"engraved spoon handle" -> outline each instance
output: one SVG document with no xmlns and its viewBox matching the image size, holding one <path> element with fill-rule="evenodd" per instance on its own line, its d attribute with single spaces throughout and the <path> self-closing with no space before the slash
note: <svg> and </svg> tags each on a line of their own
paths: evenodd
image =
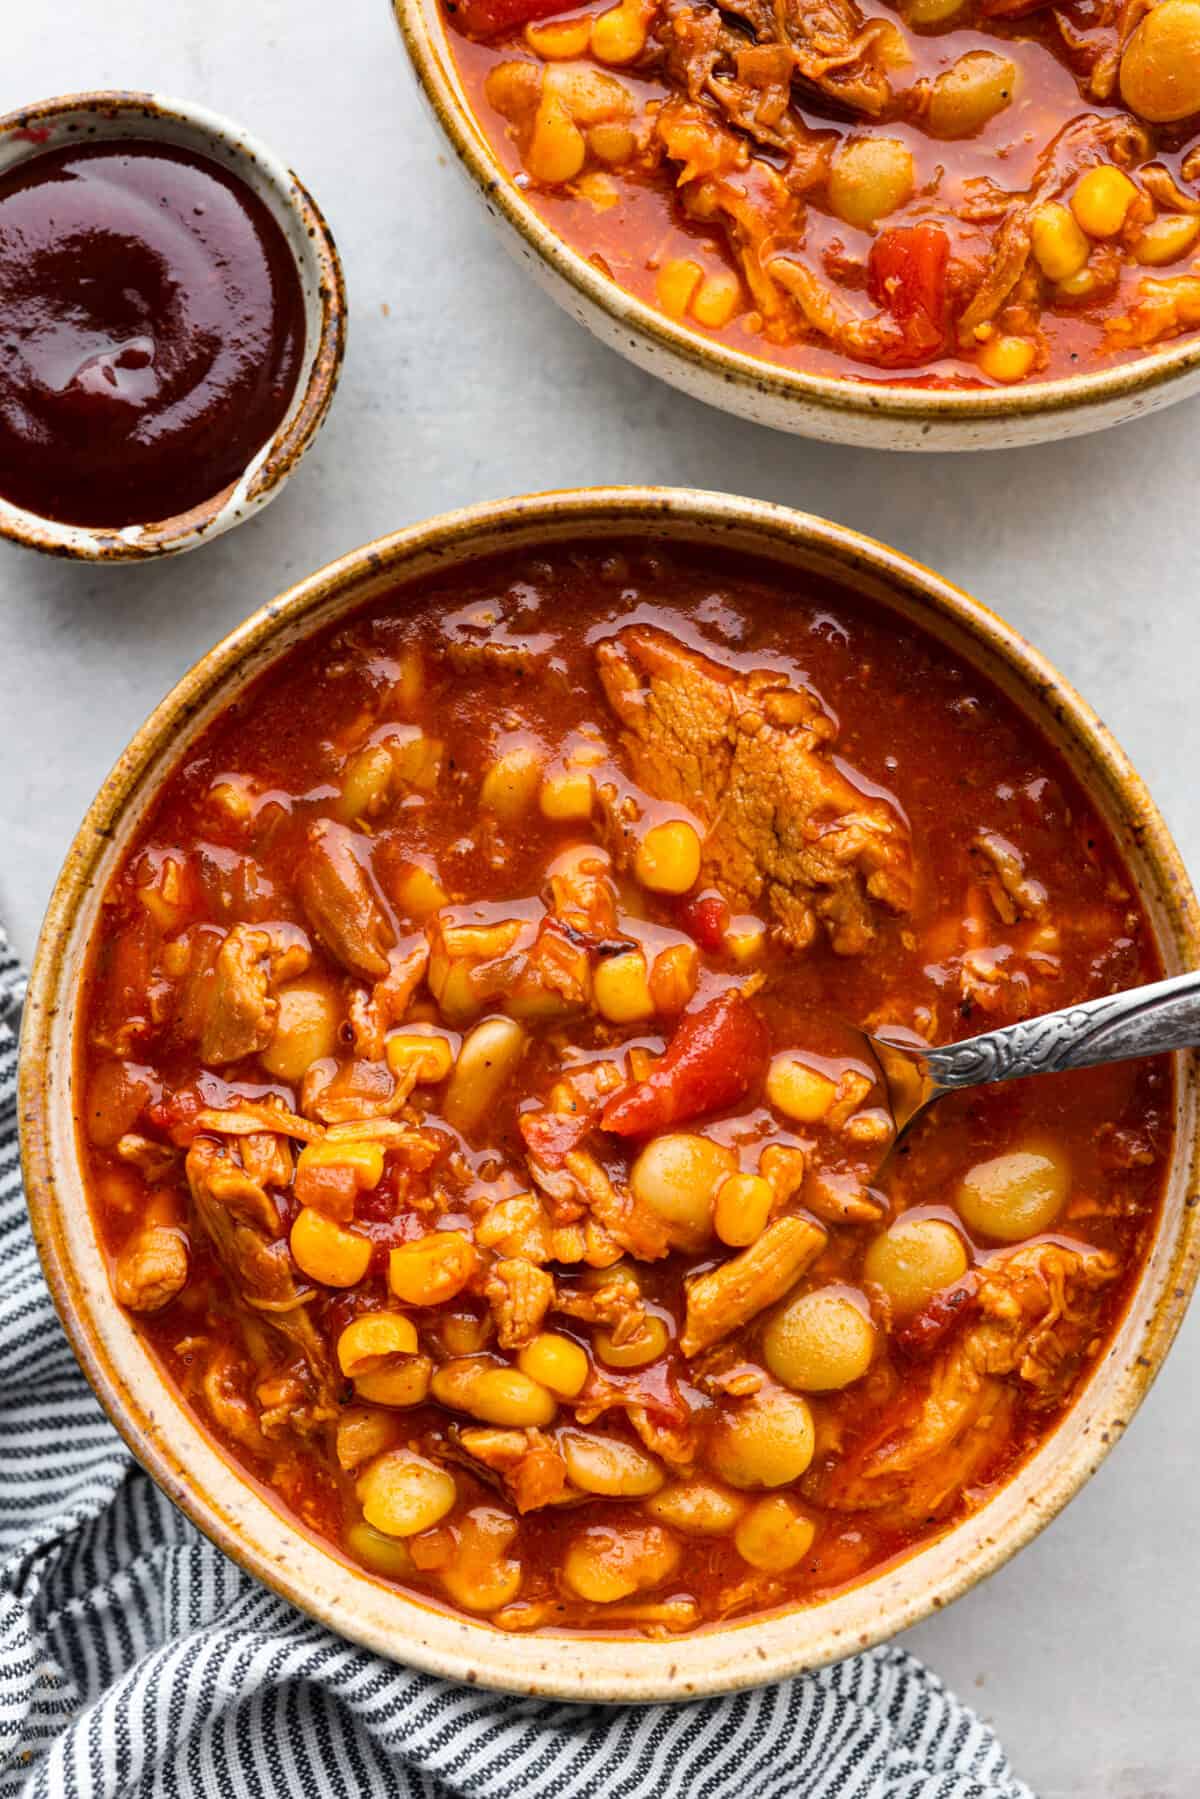
<svg viewBox="0 0 1200 1799">
<path fill-rule="evenodd" d="M 1064 1071 L 1200 1045 L 1200 969 L 1153 984 L 1088 1001 L 950 1045 L 929 1049 L 922 1057 L 937 1092 L 1043 1073 Z"/>
</svg>

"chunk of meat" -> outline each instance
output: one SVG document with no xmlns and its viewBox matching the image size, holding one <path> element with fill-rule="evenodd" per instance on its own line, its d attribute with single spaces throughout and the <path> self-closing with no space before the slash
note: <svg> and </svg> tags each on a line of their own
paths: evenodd
<svg viewBox="0 0 1200 1799">
<path fill-rule="evenodd" d="M 370 875 L 366 842 L 360 834 L 332 819 L 320 819 L 310 828 L 306 847 L 296 870 L 295 885 L 308 920 L 324 948 L 348 971 L 372 982 L 383 980 L 390 972 L 388 954 L 395 937 Z"/>
<path fill-rule="evenodd" d="M 775 1219 L 749 1248 L 708 1273 L 686 1282 L 686 1318 L 679 1348 L 689 1358 L 731 1334 L 768 1306 L 783 1297 L 822 1250 L 827 1240 L 825 1230 L 813 1221 L 797 1215 Z"/>
<path fill-rule="evenodd" d="M 554 1300 L 555 1284 L 551 1276 L 531 1261 L 519 1256 L 498 1261 L 491 1270 L 484 1289 L 496 1322 L 498 1341 L 503 1349 L 518 1348 L 525 1344 L 539 1331 Z"/>
<path fill-rule="evenodd" d="M 483 1469 L 497 1478 L 522 1514 L 558 1502 L 568 1495 L 566 1465 L 556 1443 L 541 1430 L 469 1427 L 454 1430 L 451 1436 L 477 1474 Z"/>
<path fill-rule="evenodd" d="M 598 1162 L 584 1150 L 570 1152 L 565 1159 L 565 1171 L 576 1191 L 598 1221 L 618 1245 L 639 1260 L 655 1260 L 664 1257 L 670 1250 L 669 1234 L 661 1219 L 625 1186 L 615 1186 Z"/>
<path fill-rule="evenodd" d="M 697 1447 L 695 1417 L 679 1393 L 670 1364 L 662 1362 L 627 1375 L 594 1369 L 581 1395 L 575 1402 L 576 1423 L 587 1426 L 611 1410 L 623 1411 L 645 1447 L 678 1471 L 689 1471 L 696 1460 Z"/>
<path fill-rule="evenodd" d="M 991 1258 L 980 1272 L 975 1293 L 954 1309 L 957 1318 L 973 1314 L 937 1356 L 926 1385 L 889 1410 L 882 1423 L 820 1484 L 819 1501 L 840 1510 L 887 1509 L 898 1520 L 932 1516 L 985 1471 L 990 1457 L 1007 1441 L 1016 1392 L 1003 1378 L 1014 1375 L 1044 1405 L 1056 1404 L 1069 1389 L 1080 1359 L 1095 1331 L 1094 1310 L 1074 1304 L 1077 1295 L 1110 1284 L 1120 1271 L 1116 1257 L 1091 1246 L 1039 1240 Z"/>
<path fill-rule="evenodd" d="M 614 1344 L 620 1345 L 639 1335 L 644 1327 L 646 1314 L 645 1303 L 636 1279 L 630 1269 L 615 1269 L 600 1286 L 589 1288 L 558 1287 L 553 1309 L 581 1321 L 606 1326 Z"/>
<path fill-rule="evenodd" d="M 376 1061 L 383 1059 L 386 1035 L 391 1027 L 402 1020 L 417 988 L 425 975 L 429 959 L 429 945 L 422 938 L 406 946 L 399 946 L 390 952 L 388 974 L 368 990 L 360 987 L 352 992 L 349 1004 L 349 1017 L 356 1050 L 364 1059 Z"/>
<path fill-rule="evenodd" d="M 681 1019 L 665 1053 L 646 1077 L 612 1098 L 601 1115 L 602 1128 L 621 1136 L 642 1136 L 705 1114 L 734 1106 L 761 1079 L 769 1052 L 769 1034 L 757 1011 L 738 990 L 729 990 Z"/>
<path fill-rule="evenodd" d="M 890 803 L 854 784 L 830 750 L 837 729 L 815 696 L 772 669 L 741 674 L 650 626 L 631 626 L 599 644 L 596 657 L 605 694 L 624 727 L 623 740 L 635 778 L 649 794 L 690 806 L 708 825 L 704 865 L 733 906 L 749 910 L 765 896 L 784 942 L 800 949 L 812 941 L 821 920 L 837 954 L 860 954 L 875 940 L 874 901 L 903 914 L 912 903 L 912 847 L 907 823 Z"/>
<path fill-rule="evenodd" d="M 276 1204 L 262 1185 L 252 1179 L 227 1150 L 204 1136 L 193 1143 L 186 1160 L 186 1172 L 195 1210 L 240 1300 L 276 1332 L 288 1350 L 298 1354 L 307 1377 L 308 1405 L 297 1410 L 295 1421 L 298 1429 L 310 1429 L 336 1416 L 336 1380 L 326 1343 L 313 1324 L 306 1301 L 308 1295 L 296 1286 L 295 1273 Z"/>
<path fill-rule="evenodd" d="M 221 1066 L 254 1054 L 268 1047 L 274 1032 L 280 1006 L 271 989 L 305 972 L 311 960 L 308 948 L 289 927 L 261 927 L 237 924 L 228 932 L 217 952 L 200 1042 L 200 1058 L 210 1066 Z"/>
<path fill-rule="evenodd" d="M 136 1231 L 126 1240 L 117 1258 L 114 1274 L 114 1288 L 118 1301 L 128 1309 L 139 1312 L 155 1312 L 167 1305 L 181 1292 L 187 1281 L 189 1264 L 186 1239 L 181 1231 L 165 1226 L 155 1225 Z"/>
</svg>

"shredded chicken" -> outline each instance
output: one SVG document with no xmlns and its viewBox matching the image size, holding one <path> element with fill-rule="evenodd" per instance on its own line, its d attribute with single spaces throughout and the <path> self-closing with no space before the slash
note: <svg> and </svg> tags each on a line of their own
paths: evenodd
<svg viewBox="0 0 1200 1799">
<path fill-rule="evenodd" d="M 907 826 L 891 804 L 854 786 L 830 753 L 836 728 L 815 696 L 772 670 L 742 675 L 649 626 L 634 626 L 599 644 L 597 655 L 602 685 L 624 728 L 623 739 L 635 778 L 648 793 L 692 807 L 706 824 L 705 866 L 732 905 L 749 910 L 765 893 L 785 943 L 802 948 L 812 941 L 821 920 L 837 953 L 860 954 L 875 937 L 872 901 L 904 913 L 912 902 L 912 850 Z"/>
<path fill-rule="evenodd" d="M 242 1302 L 277 1331 L 289 1349 L 299 1354 L 307 1375 L 308 1405 L 297 1410 L 291 1421 L 299 1428 L 311 1428 L 336 1416 L 336 1381 L 326 1342 L 314 1326 L 306 1304 L 307 1295 L 296 1285 L 294 1270 L 277 1207 L 263 1186 L 251 1178 L 228 1150 L 202 1136 L 190 1148 L 185 1166 L 195 1211 Z"/>
<path fill-rule="evenodd" d="M 924 1390 L 888 1413 L 884 1427 L 837 1465 L 819 1490 L 820 1503 L 846 1510 L 889 1508 L 898 1518 L 931 1516 L 985 1470 L 990 1455 L 1007 1439 L 1014 1393 L 1001 1379 L 1014 1374 L 1046 1404 L 1053 1404 L 1067 1392 L 1079 1360 L 1096 1328 L 1093 1310 L 1075 1306 L 1076 1296 L 1112 1282 L 1120 1270 L 1115 1256 L 1090 1246 L 1037 1241 L 993 1257 L 983 1268 L 974 1300 L 974 1316 L 939 1354 Z"/>
<path fill-rule="evenodd" d="M 514 1257 L 495 1262 L 484 1289 L 496 1322 L 498 1341 L 503 1349 L 519 1348 L 538 1332 L 555 1298 L 555 1283 L 550 1275 L 523 1257 Z"/>
<path fill-rule="evenodd" d="M 327 951 L 349 972 L 374 983 L 385 979 L 390 972 L 388 954 L 395 937 L 368 871 L 365 839 L 347 827 L 329 819 L 320 819 L 310 828 L 307 845 L 296 870 L 295 885 L 312 928 Z"/>
<path fill-rule="evenodd" d="M 312 958 L 306 944 L 289 927 L 261 927 L 238 924 L 226 935 L 216 956 L 210 998 L 200 1038 L 200 1057 L 209 1066 L 220 1066 L 257 1053 L 270 1044 L 278 1014 L 278 1001 L 271 989 L 305 972 Z"/>
<path fill-rule="evenodd" d="M 707 1274 L 693 1278 L 686 1283 L 687 1305 L 685 1327 L 680 1339 L 681 1352 L 690 1358 L 734 1332 L 769 1305 L 782 1298 L 821 1251 L 827 1239 L 826 1232 L 812 1220 L 798 1215 L 774 1220 L 751 1246 Z"/>
<path fill-rule="evenodd" d="M 454 1428 L 452 1439 L 478 1475 L 483 1469 L 497 1478 L 522 1513 L 560 1502 L 569 1496 L 565 1462 L 555 1442 L 540 1429 Z"/>
</svg>

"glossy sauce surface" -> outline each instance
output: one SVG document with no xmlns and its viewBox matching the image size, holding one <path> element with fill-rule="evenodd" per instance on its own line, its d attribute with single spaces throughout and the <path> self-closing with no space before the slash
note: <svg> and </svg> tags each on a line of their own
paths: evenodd
<svg viewBox="0 0 1200 1799">
<path fill-rule="evenodd" d="M 586 544 L 505 559 L 391 597 L 287 656 L 210 728 L 169 779 L 109 889 L 81 1011 L 80 1130 L 116 1291 L 205 1426 L 279 1503 L 360 1566 L 503 1628 L 676 1631 L 822 1598 L 916 1548 L 985 1502 L 1060 1419 L 1119 1318 L 1151 1238 L 1173 1134 L 1170 1064 L 1149 1061 L 982 1090 L 942 1102 L 895 1154 L 875 1070 L 849 1025 L 899 1025 L 939 1042 L 1158 976 L 1160 960 L 1109 833 L 1053 749 L 983 677 L 915 629 L 842 589 L 705 553 Z"/>
<path fill-rule="evenodd" d="M 169 518 L 209 499 L 235 480 L 282 421 L 295 389 L 304 347 L 304 305 L 296 263 L 280 228 L 258 196 L 214 162 L 177 147 L 129 140 L 46 151 L 0 176 L 0 496 L 62 523 L 114 527 Z"/>
<path fill-rule="evenodd" d="M 994 386 L 1109 369 L 1192 333 L 1200 323 L 1200 3 L 1166 0 L 1161 8 L 1010 0 L 828 0 L 821 6 L 742 0 L 722 9 L 698 0 L 635 0 L 566 11 L 548 0 L 443 0 L 449 40 L 470 103 L 506 169 L 550 226 L 623 287 L 673 319 L 744 353 L 814 373 L 933 386 Z M 1148 32 L 1175 45 L 1195 42 L 1194 63 L 1180 56 L 1175 105 L 1138 76 Z"/>
</svg>

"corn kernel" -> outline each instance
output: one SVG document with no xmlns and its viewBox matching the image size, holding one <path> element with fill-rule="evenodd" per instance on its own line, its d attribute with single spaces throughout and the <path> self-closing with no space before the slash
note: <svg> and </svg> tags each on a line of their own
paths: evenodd
<svg viewBox="0 0 1200 1799">
<path fill-rule="evenodd" d="M 519 1370 L 560 1398 L 571 1399 L 579 1394 L 586 1382 L 589 1370 L 588 1356 L 579 1344 L 557 1332 L 541 1332 L 520 1350 L 517 1360 Z"/>
<path fill-rule="evenodd" d="M 683 1011 L 696 992 L 699 974 L 699 952 L 693 943 L 672 945 L 658 954 L 651 967 L 649 984 L 655 1012 L 671 1016 Z"/>
<path fill-rule="evenodd" d="M 381 1311 L 360 1315 L 342 1330 L 337 1341 L 337 1359 L 342 1372 L 352 1379 L 363 1373 L 372 1372 L 385 1358 L 395 1355 L 415 1355 L 418 1351 L 418 1339 L 416 1330 L 410 1319 L 397 1312 Z"/>
<path fill-rule="evenodd" d="M 430 1085 L 439 1083 L 448 1077 L 454 1064 L 454 1051 L 450 1037 L 431 1028 L 426 1031 L 409 1030 L 392 1034 L 386 1041 L 385 1052 L 389 1066 L 394 1074 L 401 1077 L 414 1070 L 417 1083 Z"/>
<path fill-rule="evenodd" d="M 757 1500 L 734 1527 L 734 1542 L 739 1553 L 751 1566 L 767 1572 L 783 1572 L 797 1565 L 811 1548 L 816 1532 L 814 1523 L 784 1494 Z"/>
<path fill-rule="evenodd" d="M 389 1258 L 389 1284 L 393 1293 L 405 1303 L 423 1306 L 439 1305 L 456 1296 L 465 1288 L 475 1272 L 478 1258 L 473 1245 L 462 1232 L 432 1232 L 425 1237 L 392 1249 Z"/>
<path fill-rule="evenodd" d="M 718 1236 L 727 1246 L 742 1247 L 753 1243 L 761 1234 L 767 1223 L 775 1195 L 770 1182 L 762 1176 L 738 1173 L 727 1178 L 717 1192 L 714 1209 L 714 1227 Z"/>
<path fill-rule="evenodd" d="M 378 1186 L 382 1178 L 384 1161 L 384 1150 L 379 1142 L 367 1140 L 338 1139 L 333 1141 L 321 1141 L 306 1144 L 302 1149 L 297 1163 L 297 1175 L 307 1169 L 334 1165 L 348 1167 L 353 1171 L 357 1187 L 361 1191 L 371 1190 Z"/>
<path fill-rule="evenodd" d="M 756 961 L 762 954 L 767 944 L 767 930 L 763 921 L 751 915 L 745 915 L 734 918 L 725 934 L 724 942 L 726 950 L 735 961 L 742 965 Z"/>
<path fill-rule="evenodd" d="M 592 54 L 601 62 L 616 65 L 634 62 L 646 47 L 647 27 L 637 0 L 623 0 L 620 4 L 599 15 L 592 23 L 590 42 Z"/>
<path fill-rule="evenodd" d="M 1094 270 L 1089 267 L 1084 267 L 1058 284 L 1055 291 L 1058 298 L 1074 301 L 1086 299 L 1099 289 L 1100 279 Z"/>
<path fill-rule="evenodd" d="M 1089 244 L 1079 225 L 1067 208 L 1056 202 L 1039 207 L 1032 220 L 1032 245 L 1035 258 L 1047 277 L 1055 282 L 1065 280 L 1083 267 L 1089 255 Z"/>
<path fill-rule="evenodd" d="M 372 1246 L 369 1240 L 343 1228 L 320 1212 L 306 1206 L 301 1209 L 292 1227 L 290 1238 L 291 1253 L 302 1273 L 322 1284 L 341 1288 L 356 1285 L 364 1276 L 369 1264 Z"/>
<path fill-rule="evenodd" d="M 703 272 L 699 265 L 690 260 L 672 259 L 663 265 L 656 277 L 656 293 L 659 306 L 671 318 L 682 319 L 686 313 L 702 277 Z"/>
<path fill-rule="evenodd" d="M 362 818 L 376 818 L 385 810 L 391 795 L 394 771 L 392 759 L 386 747 L 381 744 L 371 744 L 354 754 L 347 763 L 342 783 L 342 793 L 337 805 L 338 815 L 349 823 Z"/>
<path fill-rule="evenodd" d="M 626 123 L 614 122 L 600 122 L 587 132 L 587 143 L 593 155 L 601 162 L 614 168 L 631 160 L 636 151 L 637 141 L 633 131 Z"/>
<path fill-rule="evenodd" d="M 525 41 L 531 50 L 545 60 L 572 60 L 585 54 L 590 43 L 591 19 L 581 18 L 526 24 L 524 32 Z"/>
<path fill-rule="evenodd" d="M 978 365 L 993 380 L 1009 383 L 1021 380 L 1030 372 L 1036 357 L 1036 346 L 1028 340 L 1012 335 L 998 335 L 985 342 L 978 354 Z"/>
<path fill-rule="evenodd" d="M 541 776 L 541 757 L 532 744 L 518 743 L 504 751 L 490 767 L 482 783 L 480 798 L 481 805 L 506 824 L 514 823 L 530 809 L 536 797 Z"/>
<path fill-rule="evenodd" d="M 411 863 L 396 882 L 393 896 L 400 911 L 413 919 L 422 920 L 446 905 L 449 897 L 434 872 L 420 863 Z"/>
<path fill-rule="evenodd" d="M 773 1058 L 766 1077 L 766 1095 L 770 1104 L 787 1118 L 806 1124 L 815 1124 L 825 1117 L 833 1103 L 836 1093 L 836 1084 L 817 1070 L 811 1068 L 791 1052 L 782 1052 Z"/>
<path fill-rule="evenodd" d="M 402 1540 L 391 1538 L 376 1530 L 364 1520 L 359 1520 L 347 1528 L 345 1540 L 347 1548 L 353 1556 L 374 1571 L 398 1580 L 406 1579 L 413 1573 L 414 1565 L 406 1544 Z"/>
<path fill-rule="evenodd" d="M 1130 206 L 1137 193 L 1134 183 L 1121 171 L 1109 165 L 1093 167 L 1083 175 L 1070 199 L 1071 210 L 1078 223 L 1090 237 L 1103 239 L 1117 235 L 1123 227 Z"/>
<path fill-rule="evenodd" d="M 702 852 L 700 837 L 692 825 L 683 820 L 671 820 L 650 829 L 638 847 L 635 859 L 635 875 L 642 886 L 654 892 L 673 894 L 687 893 L 699 877 Z"/>
<path fill-rule="evenodd" d="M 652 1314 L 646 1316 L 640 1330 L 620 1343 L 615 1342 L 612 1331 L 602 1327 L 596 1328 L 593 1339 L 596 1355 L 608 1366 L 618 1368 L 632 1368 L 646 1366 L 664 1354 L 669 1344 L 669 1329 L 662 1319 Z"/>
<path fill-rule="evenodd" d="M 722 270 L 711 273 L 703 279 L 691 300 L 691 311 L 696 320 L 707 327 L 716 329 L 727 325 L 735 315 L 741 299 L 740 283 L 732 271 Z"/>
<path fill-rule="evenodd" d="M 444 1469 L 408 1448 L 402 1447 L 387 1451 L 371 1463 L 357 1484 L 357 1491 L 367 1523 L 389 1537 L 410 1537 L 433 1527 L 452 1509 L 457 1499 L 457 1488 L 453 1476 Z"/>
<path fill-rule="evenodd" d="M 408 1408 L 424 1403 L 430 1391 L 433 1367 L 431 1359 L 423 1355 L 412 1355 L 394 1364 L 357 1376 L 354 1384 L 357 1397 L 374 1404 Z"/>
<path fill-rule="evenodd" d="M 593 991 L 596 1008 L 608 1022 L 620 1024 L 642 1021 L 654 1016 L 655 1007 L 648 983 L 645 959 L 640 951 L 629 951 L 601 960 L 594 975 Z"/>
<path fill-rule="evenodd" d="M 552 773 L 543 779 L 539 799 L 540 810 L 545 818 L 557 822 L 567 821 L 581 822 L 591 818 L 594 798 L 594 783 L 592 775 L 583 768 Z"/>
<path fill-rule="evenodd" d="M 1178 260 L 1191 249 L 1200 233 L 1200 218 L 1183 214 L 1166 214 L 1155 219 L 1143 228 L 1134 243 L 1134 255 L 1140 264 L 1152 266 L 1163 266 Z"/>
<path fill-rule="evenodd" d="M 536 111 L 532 136 L 524 159 L 527 170 L 537 181 L 550 185 L 559 185 L 572 180 L 582 169 L 586 155 L 586 144 L 583 136 L 560 99 L 552 93 L 544 93 Z"/>
</svg>

